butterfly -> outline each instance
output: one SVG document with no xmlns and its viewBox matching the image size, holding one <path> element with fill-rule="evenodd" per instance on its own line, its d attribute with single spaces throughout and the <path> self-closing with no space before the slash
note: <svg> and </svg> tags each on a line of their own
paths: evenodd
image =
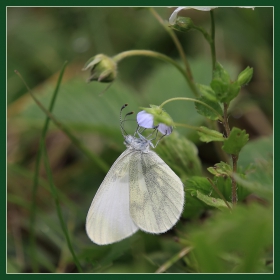
<svg viewBox="0 0 280 280">
<path fill-rule="evenodd" d="M 95 243 L 101 245 L 105 245 L 117 242 L 130 236 L 140 229 L 145 232 L 155 234 L 164 233 L 173 227 L 179 219 L 183 210 L 184 204 L 184 186 L 180 179 L 173 171 L 151 148 L 154 148 L 152 141 L 142 135 L 138 131 L 133 136 L 126 133 L 123 127 L 123 121 L 120 114 L 121 129 L 127 149 L 122 153 L 112 166 L 100 186 L 92 202 L 87 215 L 86 222 L 86 231 L 89 238 Z M 121 113 L 127 105 L 126 103 L 121 109 Z M 132 112 L 125 115 L 132 114 Z"/>
</svg>

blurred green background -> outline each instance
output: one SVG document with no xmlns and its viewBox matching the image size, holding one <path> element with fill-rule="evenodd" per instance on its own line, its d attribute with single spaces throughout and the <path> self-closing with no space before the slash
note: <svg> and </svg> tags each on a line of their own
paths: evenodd
<svg viewBox="0 0 280 280">
<path fill-rule="evenodd" d="M 131 57 L 119 63 L 117 78 L 106 92 L 100 95 L 108 85 L 95 82 L 85 83 L 89 73 L 80 71 L 89 58 L 100 53 L 112 56 L 120 52 L 132 49 L 146 49 L 160 52 L 180 61 L 177 49 L 170 37 L 148 9 L 141 8 L 53 7 L 22 8 L 8 7 L 7 12 L 7 80 L 8 147 L 7 151 L 8 183 L 7 256 L 8 272 L 33 272 L 29 247 L 29 221 L 35 161 L 39 146 L 40 135 L 45 117 L 31 98 L 22 82 L 13 71 L 18 70 L 43 104 L 47 106 L 55 87 L 60 69 L 65 61 L 69 61 L 54 109 L 54 114 L 58 120 L 68 126 L 75 136 L 110 167 L 125 148 L 119 126 L 118 115 L 122 104 L 129 103 L 128 109 L 136 112 L 150 104 L 159 104 L 171 97 L 193 97 L 183 77 L 172 65 L 146 57 Z M 61 194 L 63 216 L 70 232 L 74 248 L 85 272 L 154 272 L 167 262 L 176 258 L 164 271 L 172 273 L 181 272 L 211 272 L 199 254 L 186 254 L 180 258 L 175 256 L 189 244 L 189 239 L 202 244 L 202 240 L 219 240 L 225 228 L 223 223 L 227 218 L 224 213 L 213 221 L 216 231 L 210 230 L 208 235 L 201 236 L 207 219 L 216 215 L 218 210 L 214 210 L 188 194 L 183 217 L 173 230 L 159 236 L 139 232 L 124 241 L 108 246 L 97 246 L 88 239 L 84 227 L 86 215 L 92 199 L 106 173 L 99 166 L 86 158 L 57 127 L 51 124 L 46 139 L 46 143 L 55 183 Z M 214 10 L 216 23 L 216 51 L 218 60 L 235 80 L 239 72 L 248 66 L 254 67 L 254 78 L 241 92 L 230 108 L 230 125 L 245 129 L 250 136 L 250 142 L 241 153 L 239 165 L 244 169 L 251 163 L 262 163 L 272 158 L 273 108 L 273 8 L 258 8 L 252 9 L 222 8 Z M 44 167 L 41 163 L 39 187 L 37 195 L 36 242 L 37 260 L 40 272 L 77 272 L 59 224 Z M 180 127 L 156 149 L 159 154 L 181 178 L 185 185 L 194 176 L 210 176 L 206 168 L 220 161 L 212 144 L 201 143 L 194 132 Z M 246 206 L 251 201 L 258 202 L 256 206 L 241 208 L 234 213 L 237 221 L 244 216 L 252 217 L 252 235 L 259 227 L 268 229 L 263 234 L 264 246 L 267 250 L 259 252 L 259 257 L 250 268 L 256 272 L 270 272 L 272 255 L 271 240 L 271 213 L 258 208 L 268 204 L 263 198 L 243 195 L 238 203 Z M 186 33 L 176 33 L 186 53 L 196 82 L 208 85 L 211 80 L 211 57 L 209 45 L 197 30 Z M 203 117 L 197 114 L 193 102 L 168 103 L 165 108 L 175 121 L 192 125 L 206 125 Z M 227 272 L 237 271 L 243 254 L 254 254 L 248 248 L 243 252 L 231 252 L 235 248 L 224 246 L 223 261 L 228 264 L 221 267 L 212 262 L 212 271 Z M 195 24 L 210 30 L 210 16 L 208 12 L 184 10 L 179 15 L 191 17 Z M 167 22 L 173 8 L 154 8 L 160 16 Z M 231 229 L 238 235 L 248 223 L 244 221 Z M 255 221 L 256 213 L 263 215 L 267 222 L 265 226 Z M 133 133 L 136 126 L 134 122 L 127 122 L 127 132 Z M 272 185 L 271 181 L 264 176 L 254 180 Z M 214 241 L 201 249 L 217 247 Z M 239 242 L 243 249 L 251 238 Z M 228 244 L 228 239 L 219 242 Z"/>
</svg>

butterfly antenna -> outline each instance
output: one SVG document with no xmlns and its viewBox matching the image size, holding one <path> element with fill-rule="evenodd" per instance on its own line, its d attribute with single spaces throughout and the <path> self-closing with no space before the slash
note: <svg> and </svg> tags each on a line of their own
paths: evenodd
<svg viewBox="0 0 280 280">
<path fill-rule="evenodd" d="M 122 117 L 122 111 L 127 105 L 128 107 L 128 104 L 124 104 L 121 109 L 120 112 L 120 125 L 121 131 L 123 136 L 125 137 L 125 135 L 128 135 L 124 128 L 123 124 L 126 120 L 126 117 L 135 113 L 133 111 L 126 114 L 123 120 Z"/>
<path fill-rule="evenodd" d="M 122 112 L 123 109 L 128 106 L 128 104 L 124 104 L 121 108 L 120 113 L 120 124 L 121 132 L 123 136 L 127 135 L 127 134 L 123 127 Z"/>
</svg>

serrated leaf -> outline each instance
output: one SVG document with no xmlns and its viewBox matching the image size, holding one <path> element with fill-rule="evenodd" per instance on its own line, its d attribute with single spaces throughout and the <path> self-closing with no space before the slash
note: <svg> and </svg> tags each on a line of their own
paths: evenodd
<svg viewBox="0 0 280 280">
<path fill-rule="evenodd" d="M 197 87 L 201 95 L 206 98 L 212 101 L 217 102 L 216 94 L 215 93 L 211 87 L 206 85 L 198 84 L 196 84 Z"/>
<path fill-rule="evenodd" d="M 238 128 L 234 127 L 230 133 L 230 136 L 224 141 L 223 150 L 228 153 L 231 154 L 238 155 L 240 151 L 245 145 L 248 141 L 249 139 L 249 135 L 245 133 L 247 132 L 244 130 L 242 130 Z"/>
<path fill-rule="evenodd" d="M 199 137 L 200 135 L 200 140 L 207 143 L 213 141 L 223 141 L 226 139 L 223 136 L 223 134 L 217 131 L 209 129 L 209 128 L 202 126 L 201 125 L 199 132 L 198 130 Z"/>
<path fill-rule="evenodd" d="M 199 191 L 197 191 L 197 198 L 199 199 L 208 205 L 219 209 L 220 210 L 224 211 L 227 210 L 227 211 L 229 210 L 227 206 L 223 200 L 219 198 L 210 197 L 210 196 L 204 194 Z M 229 201 L 228 203 L 232 208 L 232 205 Z"/>
<path fill-rule="evenodd" d="M 211 173 L 216 176 L 222 176 L 226 175 L 227 176 L 231 176 L 232 172 L 232 167 L 228 164 L 224 162 L 222 162 L 215 164 L 214 167 L 210 167 L 206 169 Z"/>
<path fill-rule="evenodd" d="M 212 88 L 216 96 L 216 99 L 221 102 L 229 104 L 231 100 L 232 100 L 237 96 L 240 91 L 240 85 L 236 82 L 231 83 L 229 84 L 225 84 L 223 81 L 219 80 L 212 80 L 211 84 L 211 88 Z"/>
<path fill-rule="evenodd" d="M 202 104 L 196 102 L 195 106 L 198 113 L 212 120 L 216 120 L 219 118 L 217 114 L 212 110 L 206 106 Z M 223 115 L 223 112 L 221 107 L 219 103 L 208 99 L 207 98 L 202 96 L 197 100 L 204 102 L 215 110 L 221 115 Z"/>
</svg>

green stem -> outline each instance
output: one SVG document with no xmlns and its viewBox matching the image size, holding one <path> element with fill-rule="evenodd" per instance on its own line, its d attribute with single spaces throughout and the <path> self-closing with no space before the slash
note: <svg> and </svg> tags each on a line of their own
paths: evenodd
<svg viewBox="0 0 280 280">
<path fill-rule="evenodd" d="M 224 120 L 222 116 L 213 108 L 207 104 L 199 100 L 191 98 L 179 97 L 175 98 L 172 98 L 165 101 L 158 107 L 161 107 L 161 109 L 164 105 L 170 102 L 175 101 L 181 100 L 185 101 L 189 101 L 199 103 L 205 106 L 209 109 L 211 110 L 218 116 L 219 120 L 223 122 Z"/>
<path fill-rule="evenodd" d="M 43 152 L 44 160 L 46 171 L 50 185 L 50 186 L 55 203 L 57 213 L 60 223 L 61 227 L 66 239 L 69 250 L 71 253 L 74 261 L 79 272 L 81 273 L 83 272 L 80 264 L 79 261 L 76 256 L 69 236 L 68 230 L 63 218 L 62 213 L 60 206 L 60 203 L 56 188 L 53 181 L 51 169 L 46 149 L 44 142 L 43 148 Z"/>
<path fill-rule="evenodd" d="M 36 157 L 35 168 L 35 172 L 33 182 L 32 191 L 30 219 L 30 239 L 29 237 L 30 244 L 32 263 L 32 268 L 33 272 L 38 272 L 37 256 L 36 245 L 35 231 L 36 209 L 36 196 L 38 188 L 38 183 L 40 163 L 42 147 L 48 128 L 49 124 L 49 118 L 46 118 L 42 131 L 40 140 L 39 149 Z M 59 89 L 62 79 L 67 63 L 68 62 L 65 62 L 61 70 L 56 87 L 53 94 L 49 107 L 49 111 L 52 111 L 54 106 L 55 102 Z"/>
<path fill-rule="evenodd" d="M 215 33 L 214 18 L 211 13 L 211 36 L 202 28 L 198 26 L 194 25 L 193 24 L 193 28 L 201 32 L 209 44 L 210 45 L 212 61 L 212 68 L 214 71 L 216 60 L 215 43 Z"/>
<path fill-rule="evenodd" d="M 216 141 L 213 142 L 216 151 L 219 156 L 220 160 L 227 163 L 229 162 L 229 158 L 227 154 L 222 148 L 223 143 Z M 209 120 L 208 123 L 208 124 L 213 130 L 220 131 L 218 126 L 218 122 Z"/>
<path fill-rule="evenodd" d="M 169 268 L 175 263 L 189 253 L 193 248 L 194 247 L 185 247 L 187 248 L 183 248 L 180 252 L 175 255 L 161 266 L 156 270 L 156 273 L 161 273 L 165 271 Z"/>
<path fill-rule="evenodd" d="M 164 21 L 160 16 L 155 10 L 154 8 L 150 8 L 150 10 L 153 15 L 159 22 L 164 28 L 171 37 L 182 59 L 185 66 L 187 75 L 189 76 L 189 80 L 193 82 L 193 78 L 191 70 L 187 59 L 181 44 L 179 40 L 174 31 L 166 25 Z M 194 95 L 198 96 L 199 94 L 196 88 L 196 94 Z"/>
<path fill-rule="evenodd" d="M 144 56 L 156 58 L 158 59 L 169 63 L 176 67 L 184 77 L 195 96 L 199 96 L 199 94 L 195 85 L 188 75 L 184 70 L 176 61 L 165 55 L 158 52 L 147 50 L 128 50 L 130 51 L 125 51 L 118 54 L 113 57 L 112 59 L 117 63 L 125 58 L 133 56 Z"/>
<path fill-rule="evenodd" d="M 215 41 L 215 24 L 214 11 L 212 10 L 210 10 L 211 20 L 211 40 L 212 38 L 210 45 L 211 49 L 212 63 L 212 68 L 214 72 L 216 62 L 216 58 Z"/>
<path fill-rule="evenodd" d="M 96 164 L 106 173 L 108 172 L 109 168 L 109 167 L 105 161 L 104 161 L 99 157 L 93 153 L 84 145 L 79 141 L 79 139 L 74 136 L 67 126 L 66 126 L 58 121 L 41 103 L 35 96 L 29 88 L 21 76 L 19 72 L 16 71 L 17 75 L 22 79 L 26 86 L 33 99 L 35 102 L 39 107 L 53 122 L 53 123 L 67 135 L 73 143 L 75 145 L 90 159 Z"/>
<path fill-rule="evenodd" d="M 234 175 L 237 171 L 237 169 L 238 155 L 231 154 L 232 159 L 233 171 L 233 175 L 231 176 L 232 186 L 232 202 L 233 206 L 237 204 L 237 183 L 234 177 Z M 226 133 L 227 139 L 230 135 L 230 129 L 228 121 L 228 116 L 227 112 L 229 104 L 224 103 L 224 119 L 223 123 Z"/>
</svg>

